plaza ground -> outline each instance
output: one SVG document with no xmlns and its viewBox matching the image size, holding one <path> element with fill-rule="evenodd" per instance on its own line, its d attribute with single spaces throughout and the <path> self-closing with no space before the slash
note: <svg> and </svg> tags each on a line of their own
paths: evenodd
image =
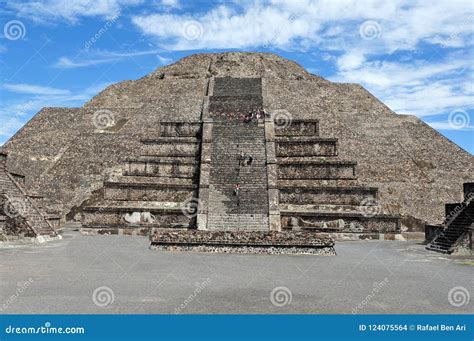
<svg viewBox="0 0 474 341">
<path fill-rule="evenodd" d="M 472 293 L 474 268 L 473 260 L 456 258 L 428 251 L 416 242 L 376 241 L 336 242 L 337 257 L 313 256 L 257 255 L 195 253 L 150 251 L 147 237 L 117 236 L 84 236 L 75 231 L 65 231 L 63 240 L 37 245 L 0 246 L 0 309 L 5 313 L 229 313 L 427 313 L 472 313 L 474 309 L 473 299 L 458 307 L 449 303 L 448 292 L 455 287 L 462 287 Z M 270 297 L 276 287 L 280 295 L 274 294 L 274 305 Z"/>
</svg>

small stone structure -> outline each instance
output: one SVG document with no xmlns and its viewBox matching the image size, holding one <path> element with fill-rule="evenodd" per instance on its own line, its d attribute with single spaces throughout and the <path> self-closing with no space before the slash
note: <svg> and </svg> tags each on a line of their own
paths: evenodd
<svg viewBox="0 0 474 341">
<path fill-rule="evenodd" d="M 150 248 L 156 250 L 179 251 L 213 252 L 226 253 L 254 253 L 277 254 L 298 254 L 321 255 L 335 255 L 334 242 L 331 238 L 313 233 L 301 232 L 283 232 L 269 231 L 265 232 L 255 231 L 179 231 L 175 232 L 163 231 L 156 231 L 151 237 L 152 242 Z"/>
<path fill-rule="evenodd" d="M 32 240 L 38 242 L 42 242 L 54 239 L 61 238 L 56 231 L 59 227 L 59 215 L 49 212 L 44 212 L 43 201 L 43 197 L 37 194 L 28 194 L 24 186 L 25 176 L 9 172 L 6 167 L 7 154 L 0 151 L 0 241 Z"/>
</svg>

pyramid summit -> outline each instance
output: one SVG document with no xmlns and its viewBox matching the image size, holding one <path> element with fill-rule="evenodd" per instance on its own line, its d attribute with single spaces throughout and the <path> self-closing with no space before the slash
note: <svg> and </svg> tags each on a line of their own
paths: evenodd
<svg viewBox="0 0 474 341">
<path fill-rule="evenodd" d="M 8 170 L 25 174 L 24 190 L 44 193 L 45 207 L 59 212 L 64 220 L 82 219 L 84 229 L 93 231 L 138 230 L 148 231 L 152 228 L 196 228 L 219 234 L 224 228 L 231 231 L 304 231 L 329 232 L 335 235 L 364 237 L 397 235 L 404 231 L 422 231 L 426 223 L 437 224 L 443 221 L 446 202 L 461 201 L 463 183 L 474 181 L 474 157 L 414 116 L 398 115 L 358 84 L 334 83 L 309 73 L 296 63 L 270 53 L 230 53 L 191 55 L 171 65 L 159 68 L 143 78 L 111 85 L 80 108 L 44 108 L 4 145 Z M 164 238 L 162 234 L 154 240 L 158 248 Z M 250 111 L 254 116 L 246 121 Z"/>
</svg>

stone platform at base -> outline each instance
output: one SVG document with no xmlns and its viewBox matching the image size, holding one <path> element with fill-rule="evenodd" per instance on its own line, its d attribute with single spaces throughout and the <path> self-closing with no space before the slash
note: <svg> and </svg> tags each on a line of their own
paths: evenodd
<svg viewBox="0 0 474 341">
<path fill-rule="evenodd" d="M 334 247 L 334 240 L 329 237 L 307 232 L 245 231 L 207 231 L 190 230 L 186 231 L 155 231 L 150 237 L 151 242 L 150 249 L 156 250 L 177 251 L 212 252 L 217 253 L 247 253 L 270 254 L 293 254 L 328 255 L 336 255 Z"/>
</svg>

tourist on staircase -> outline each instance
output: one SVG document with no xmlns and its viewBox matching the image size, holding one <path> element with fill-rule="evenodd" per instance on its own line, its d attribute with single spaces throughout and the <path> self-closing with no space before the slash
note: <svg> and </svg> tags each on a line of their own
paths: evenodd
<svg viewBox="0 0 474 341">
<path fill-rule="evenodd" d="M 236 196 L 237 200 L 237 206 L 240 206 L 240 183 L 239 185 L 238 183 L 234 185 L 234 195 Z"/>
</svg>

